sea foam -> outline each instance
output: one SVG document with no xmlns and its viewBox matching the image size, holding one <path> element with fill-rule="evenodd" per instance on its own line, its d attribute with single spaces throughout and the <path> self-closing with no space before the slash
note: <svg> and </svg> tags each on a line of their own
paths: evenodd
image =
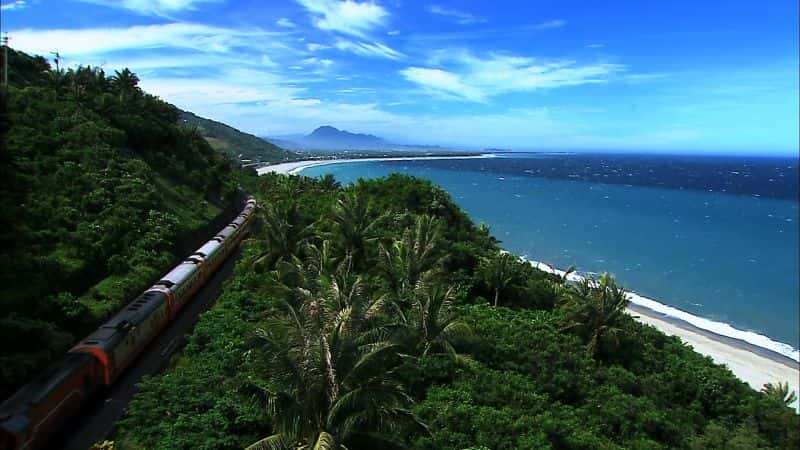
<svg viewBox="0 0 800 450">
<path fill-rule="evenodd" d="M 685 322 L 699 329 L 724 337 L 738 340 L 763 349 L 782 355 L 800 363 L 800 351 L 788 344 L 776 341 L 764 335 L 751 331 L 740 330 L 726 323 L 719 322 L 697 316 L 674 307 L 666 305 L 654 300 L 629 291 L 628 298 L 632 304 L 645 308 L 662 315 Z M 563 276 L 566 272 L 543 262 L 530 260 L 525 257 L 521 258 L 539 270 Z M 580 274 L 570 273 L 566 279 L 570 281 L 577 282 L 584 279 Z"/>
</svg>

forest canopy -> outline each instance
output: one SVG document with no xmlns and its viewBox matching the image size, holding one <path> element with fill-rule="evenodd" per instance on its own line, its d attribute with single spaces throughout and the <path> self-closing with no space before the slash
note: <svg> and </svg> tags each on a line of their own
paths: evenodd
<svg viewBox="0 0 800 450">
<path fill-rule="evenodd" d="M 431 449 L 798 448 L 798 418 L 779 395 L 756 392 L 723 367 L 698 354 L 677 339 L 635 321 L 625 312 L 626 294 L 613 278 L 605 275 L 594 283 L 566 284 L 562 278 L 545 273 L 500 250 L 488 227 L 475 225 L 440 187 L 403 174 L 341 186 L 330 176 L 318 179 L 270 174 L 260 177 L 254 192 L 260 203 L 258 227 L 244 244 L 243 255 L 216 306 L 202 317 L 184 353 L 166 373 L 145 379 L 115 439 L 120 448 L 243 448 L 263 449 L 328 448 L 351 449 L 408 448 Z"/>
<path fill-rule="evenodd" d="M 136 296 L 191 247 L 214 232 L 214 218 L 223 219 L 223 210 L 232 207 L 237 194 L 237 184 L 251 175 L 236 169 L 227 158 L 212 148 L 196 130 L 178 126 L 179 109 L 140 89 L 137 75 L 125 68 L 107 74 L 102 68 L 86 66 L 55 70 L 45 59 L 8 49 L 9 86 L 3 90 L 2 133 L 0 156 L 0 247 L 0 336 L 14 336 L 18 344 L 0 349 L 0 398 L 4 398 L 67 350 L 75 341 L 96 327 L 101 320 Z"/>
</svg>

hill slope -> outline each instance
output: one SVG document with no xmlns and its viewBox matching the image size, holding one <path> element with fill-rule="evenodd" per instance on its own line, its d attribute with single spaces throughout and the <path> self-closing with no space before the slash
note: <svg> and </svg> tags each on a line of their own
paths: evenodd
<svg viewBox="0 0 800 450">
<path fill-rule="evenodd" d="M 236 202 L 238 182 L 249 177 L 208 144 L 198 132 L 177 126 L 179 109 L 139 89 L 137 76 L 126 69 L 110 77 L 98 68 L 82 67 L 59 72 L 53 71 L 46 60 L 9 49 L 9 88 L 3 94 L 0 160 L 0 247 L 0 336 L 11 336 L 24 345 L 4 346 L 0 350 L 0 399 L 63 353 L 72 343 L 145 288 L 201 238 L 216 230 L 211 222 Z"/>
<path fill-rule="evenodd" d="M 200 132 L 213 148 L 226 154 L 237 161 L 241 159 L 264 162 L 272 162 L 283 161 L 298 157 L 295 153 L 283 149 L 276 145 L 258 137 L 238 130 L 228 125 L 198 116 L 190 112 L 180 111 L 179 123 L 186 127 L 195 128 Z"/>
<path fill-rule="evenodd" d="M 270 174 L 262 176 L 254 193 L 265 207 L 262 217 L 269 226 L 256 231 L 243 247 L 242 260 L 215 306 L 200 319 L 179 365 L 143 382 L 119 428 L 118 441 L 123 448 L 242 448 L 270 435 L 262 447 L 289 442 L 292 448 L 310 448 L 320 442 L 333 442 L 332 447 L 353 449 L 408 448 L 425 450 L 490 449 L 707 449 L 800 448 L 800 421 L 780 396 L 756 392 L 724 368 L 680 342 L 636 321 L 624 311 L 627 300 L 613 278 L 602 277 L 597 284 L 570 285 L 499 249 L 486 228 L 473 223 L 446 192 L 424 180 L 397 174 L 382 179 L 362 180 L 342 188 L 331 178 L 316 179 Z"/>
</svg>

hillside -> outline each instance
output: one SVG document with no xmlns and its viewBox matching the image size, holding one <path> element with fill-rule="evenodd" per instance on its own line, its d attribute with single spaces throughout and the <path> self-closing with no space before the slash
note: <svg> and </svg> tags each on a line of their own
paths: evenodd
<svg viewBox="0 0 800 450">
<path fill-rule="evenodd" d="M 243 255 L 216 306 L 202 316 L 181 360 L 166 372 L 143 382 L 115 439 L 121 448 L 202 448 L 235 449 L 258 443 L 250 448 L 413 449 L 432 450 L 485 449 L 796 449 L 800 443 L 800 421 L 779 390 L 757 393 L 722 366 L 654 328 L 640 324 L 625 312 L 626 295 L 612 276 L 573 285 L 501 251 L 487 228 L 474 224 L 445 191 L 424 180 L 396 174 L 343 187 L 331 177 L 316 179 L 271 174 L 260 177 L 255 193 L 261 205 L 263 225 L 243 246 Z"/>
<path fill-rule="evenodd" d="M 238 185 L 254 174 L 235 168 L 197 132 L 177 126 L 179 109 L 139 89 L 137 76 L 126 69 L 109 76 L 98 68 L 83 67 L 55 72 L 43 57 L 34 57 L 9 49 L 9 88 L 3 92 L 2 151 L 0 158 L 0 206 L 3 213 L 0 235 L 0 335 L 13 338 L 19 344 L 0 348 L 0 399 L 49 364 L 108 315 L 146 288 L 201 238 L 206 238 L 226 215 L 225 209 L 238 207 Z"/>
<path fill-rule="evenodd" d="M 195 128 L 209 143 L 215 149 L 227 155 L 237 162 L 242 159 L 254 162 L 276 162 L 294 159 L 298 157 L 295 153 L 283 149 L 261 138 L 238 130 L 228 125 L 198 116 L 190 112 L 180 111 L 179 123 L 188 128 Z"/>
</svg>

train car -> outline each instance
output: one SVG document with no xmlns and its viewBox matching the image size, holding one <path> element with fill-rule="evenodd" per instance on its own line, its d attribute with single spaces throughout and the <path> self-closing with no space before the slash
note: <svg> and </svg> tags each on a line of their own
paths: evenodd
<svg viewBox="0 0 800 450">
<path fill-rule="evenodd" d="M 180 310 L 192 297 L 197 290 L 201 287 L 204 280 L 201 276 L 201 267 L 203 263 L 203 259 L 195 256 L 191 256 L 182 262 L 153 285 L 150 290 L 154 292 L 159 292 L 166 296 L 168 300 L 169 316 L 170 319 L 174 318 Z"/>
<path fill-rule="evenodd" d="M 103 368 L 97 359 L 89 355 L 69 353 L 59 365 L 51 367 L 21 389 L 0 406 L 0 421 L 3 425 L 0 429 L 0 449 L 33 449 L 41 447 L 46 441 L 59 427 L 63 418 L 73 415 L 76 411 L 99 391 L 103 385 Z"/>
<path fill-rule="evenodd" d="M 216 235 L 103 325 L 72 348 L 61 364 L 46 371 L 0 405 L 0 449 L 39 449 L 58 428 L 94 395 L 113 383 L 159 333 L 216 270 L 243 238 L 254 215 L 256 202 L 250 197 L 239 216 Z"/>
<path fill-rule="evenodd" d="M 124 370 L 169 321 L 169 305 L 167 296 L 163 292 L 148 290 L 111 319 L 71 349 L 69 353 L 83 353 L 92 355 L 103 365 L 103 381 L 105 385 L 110 385 L 122 374 Z"/>
</svg>

